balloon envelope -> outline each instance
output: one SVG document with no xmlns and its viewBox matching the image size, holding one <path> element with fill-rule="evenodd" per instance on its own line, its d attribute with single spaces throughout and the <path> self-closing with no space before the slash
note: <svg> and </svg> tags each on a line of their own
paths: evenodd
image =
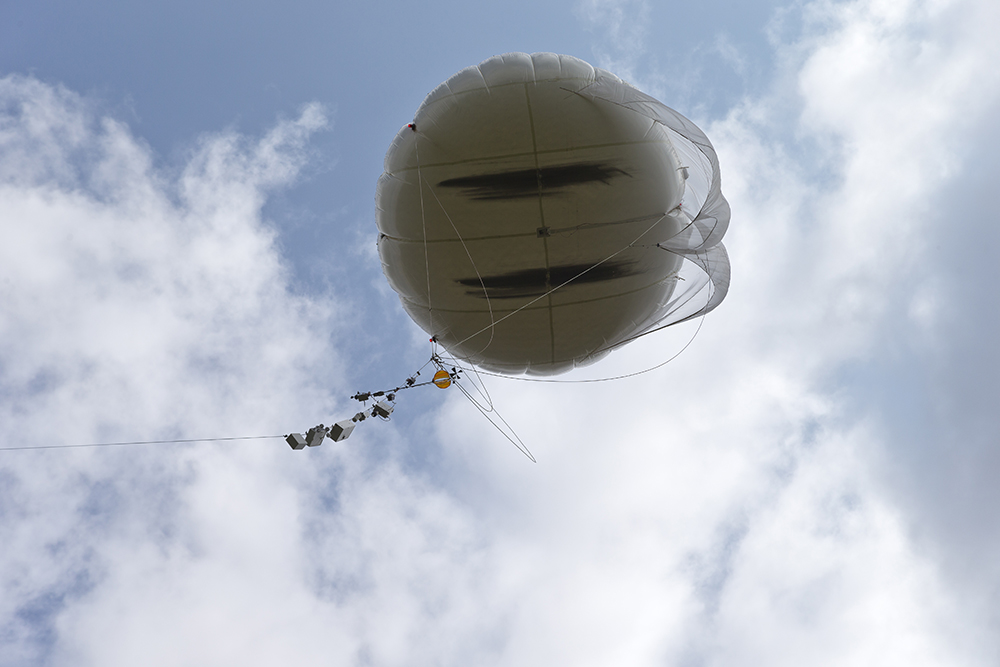
<svg viewBox="0 0 1000 667">
<path fill-rule="evenodd" d="M 729 221 L 729 207 L 721 194 L 717 154 L 704 134 L 686 118 L 607 72 L 568 55 L 515 53 L 495 57 L 457 73 L 428 95 L 410 124 L 401 128 L 388 151 L 376 195 L 379 252 L 385 275 L 411 318 L 456 357 L 502 373 L 554 374 L 594 361 L 639 334 L 706 313 L 724 299 L 729 282 L 729 262 L 721 242 Z"/>
</svg>

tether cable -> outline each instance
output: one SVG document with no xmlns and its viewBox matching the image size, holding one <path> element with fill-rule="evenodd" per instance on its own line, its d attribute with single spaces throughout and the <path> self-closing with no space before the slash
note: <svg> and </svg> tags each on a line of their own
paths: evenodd
<svg viewBox="0 0 1000 667">
<path fill-rule="evenodd" d="M 35 450 L 98 447 L 126 446 L 141 445 L 168 444 L 232 441 L 236 441 L 285 438 L 287 435 L 264 435 L 260 436 L 248 436 L 212 438 L 176 439 L 170 440 L 136 441 L 101 443 L 68 444 L 52 445 L 0 447 L 0 451 Z"/>
<path fill-rule="evenodd" d="M 536 459 L 514 430 L 510 426 L 496 408 L 491 403 L 489 411 L 482 407 L 460 383 L 456 381 L 455 384 L 466 397 L 495 428 L 499 432 L 533 463 L 537 463 Z M 510 433 L 507 432 L 488 415 L 492 412 L 500 420 Z"/>
<path fill-rule="evenodd" d="M 507 380 L 542 383 L 563 384 L 593 383 L 620 380 L 644 374 L 659 369 L 677 358 L 694 342 L 704 323 L 704 315 L 702 315 L 697 328 L 691 337 L 681 349 L 663 362 L 642 370 L 610 377 L 574 380 L 563 380 L 510 376 L 465 366 L 452 356 L 451 360 L 456 367 L 467 372 L 472 371 L 480 374 Z M 651 333 L 667 327 L 665 326 L 645 333 Z"/>
</svg>

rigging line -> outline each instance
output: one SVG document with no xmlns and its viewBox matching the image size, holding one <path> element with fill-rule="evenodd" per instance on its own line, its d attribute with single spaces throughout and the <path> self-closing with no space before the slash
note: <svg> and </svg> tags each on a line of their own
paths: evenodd
<svg viewBox="0 0 1000 667">
<path fill-rule="evenodd" d="M 479 404 L 475 401 L 464 387 L 457 380 L 455 383 L 462 392 L 490 423 L 523 454 L 534 463 L 538 463 L 533 455 L 517 434 L 503 418 L 495 408 L 492 410 L 514 437 L 514 438 L 502 429 Z"/>
<path fill-rule="evenodd" d="M 427 239 L 424 201 L 421 166 L 419 155 L 419 142 L 416 138 L 414 144 L 417 166 L 418 188 L 420 203 L 425 261 L 425 267 L 428 307 L 431 327 L 433 328 L 433 311 L 431 297 L 431 283 L 429 269 L 429 259 Z M 414 133 L 416 136 L 416 128 L 412 127 Z"/>
<path fill-rule="evenodd" d="M 714 296 L 715 288 L 711 273 L 709 276 L 709 281 L 707 285 L 710 289 L 711 293 L 705 305 L 700 309 L 691 315 L 681 320 L 660 326 L 655 326 L 640 333 L 625 339 L 614 345 L 598 351 L 614 349 L 637 339 L 664 329 L 668 327 L 697 317 L 701 318 L 698 328 L 695 333 L 695 336 L 700 331 L 704 318 L 707 313 L 706 309 Z M 683 351 L 693 340 L 693 336 L 690 342 L 681 350 Z M 659 321 L 662 322 L 664 318 Z"/>
<path fill-rule="evenodd" d="M 660 318 L 646 329 L 638 333 L 613 344 L 598 349 L 592 354 L 598 354 L 602 352 L 616 349 L 642 337 L 680 323 L 699 317 L 703 318 L 710 311 L 706 310 L 711 302 L 716 289 L 713 277 L 713 272 L 709 271 L 683 254 L 662 248 L 667 251 L 678 255 L 686 261 L 690 261 L 704 271 L 708 279 L 707 283 L 694 292 L 695 296 L 707 287 L 709 292 L 705 305 L 690 315 L 676 321 L 661 325 L 676 309 Z M 693 296 L 687 298 L 682 306 L 686 304 L 695 297 Z M 682 350 L 687 348 L 693 341 L 694 337 L 686 344 Z M 700 323 L 694 336 L 700 331 L 702 324 Z M 685 280 L 678 273 L 676 277 L 680 280 Z"/>
<path fill-rule="evenodd" d="M 480 403 L 469 392 L 467 395 L 471 401 L 475 403 L 483 412 L 491 412 L 495 411 L 495 406 L 478 370 L 474 365 L 468 368 L 461 365 L 458 361 L 451 357 L 454 366 L 471 373 L 477 376 L 478 383 L 471 379 L 471 374 L 469 377 L 471 385 L 476 389 L 476 391 L 484 400 L 485 405 Z"/>
<path fill-rule="evenodd" d="M 473 366 L 473 371 L 478 382 L 469 380 L 483 398 L 491 411 L 495 409 L 494 403 L 486 385 L 481 376 L 478 369 Z"/>
<path fill-rule="evenodd" d="M 546 297 L 577 279 L 623 252 L 631 247 L 660 223 L 670 213 L 664 213 L 648 228 L 641 233 L 631 242 L 618 250 L 555 287 L 542 294 L 497 320 L 490 326 L 494 326 L 518 313 L 529 306 Z M 454 345 L 456 347 L 485 331 L 489 327 L 486 327 L 466 337 Z"/>
<path fill-rule="evenodd" d="M 699 333 L 705 321 L 704 314 L 699 320 L 699 325 L 687 343 L 677 352 L 666 360 L 654 366 L 638 371 L 611 377 L 575 380 L 564 380 L 509 376 L 487 371 L 480 371 L 482 374 L 507 380 L 543 383 L 560 383 L 565 384 L 592 383 L 613 381 L 638 376 L 658 369 L 673 361 L 685 351 L 693 342 Z M 472 370 L 458 364 L 458 367 L 466 371 Z"/>
<path fill-rule="evenodd" d="M 434 383 L 434 379 L 422 383 L 406 384 L 389 389 L 369 392 L 359 392 L 355 397 L 350 397 L 365 403 L 372 398 L 383 396 L 389 393 L 401 391 L 407 389 L 430 385 Z M 411 375 L 409 379 L 415 379 L 425 367 L 434 361 L 435 355 L 432 347 L 432 355 L 420 368 Z M 364 393 L 369 398 L 361 399 L 357 397 Z"/>
<path fill-rule="evenodd" d="M 434 349 L 437 343 L 432 342 L 432 353 L 429 359 L 419 368 L 417 370 L 411 377 L 415 378 L 420 375 L 421 371 L 427 366 L 433 362 L 434 358 Z"/>
<path fill-rule="evenodd" d="M 363 403 L 365 403 L 373 398 L 378 398 L 390 393 L 394 393 L 408 389 L 430 385 L 434 383 L 434 380 L 430 380 L 425 382 L 408 385 L 398 386 L 390 389 L 371 391 L 373 392 L 360 392 L 360 394 L 364 394 L 368 396 L 368 398 L 363 399 L 356 396 L 350 397 Z"/>
<path fill-rule="evenodd" d="M 713 299 L 716 289 L 714 279 L 714 272 L 691 259 L 687 254 L 674 251 L 657 244 L 656 246 L 646 246 L 659 248 L 676 255 L 702 269 L 705 273 L 708 279 L 706 284 L 695 291 L 695 296 L 707 287 L 709 294 L 704 306 L 690 315 L 676 321 L 661 325 L 659 324 L 668 318 L 673 313 L 668 313 L 639 333 L 631 336 L 613 344 L 595 350 L 592 354 L 597 354 L 619 348 L 637 339 L 683 322 L 700 317 L 699 325 L 693 335 L 680 351 L 665 362 L 651 368 L 631 374 L 603 379 L 585 380 L 589 381 L 603 381 L 625 377 L 629 377 L 656 369 L 667 363 L 689 347 L 702 328 L 704 317 L 710 311 L 706 310 Z M 685 280 L 679 274 L 679 272 L 675 272 L 675 277 L 680 280 Z M 692 296 L 685 300 L 684 305 L 695 297 Z"/>
<path fill-rule="evenodd" d="M 439 357 L 442 361 L 447 360 L 451 361 L 448 365 L 462 368 L 462 369 L 475 375 L 478 381 L 474 381 L 469 377 L 471 384 L 484 399 L 489 408 L 487 411 L 492 411 L 494 407 L 492 399 L 487 387 L 480 374 L 480 370 L 473 365 L 467 368 L 461 365 L 458 359 L 449 353 L 447 356 Z"/>
<path fill-rule="evenodd" d="M 555 228 L 550 227 L 548 232 L 550 236 L 554 236 L 562 234 L 571 235 L 581 231 L 620 225 L 626 225 L 647 220 L 657 215 L 655 214 L 617 220 L 612 220 L 603 222 L 585 223 L 571 226 Z M 675 211 L 680 207 L 675 207 Z"/>
<path fill-rule="evenodd" d="M 400 386 L 389 389 L 374 392 L 370 392 L 372 397 L 379 396 L 389 393 L 393 393 L 409 389 L 433 384 L 433 380 L 429 380 L 429 381 L 407 385 Z"/>
<path fill-rule="evenodd" d="M 689 142 L 712 161 L 711 156 L 708 155 L 704 149 L 708 149 L 712 153 L 718 155 L 705 134 L 699 132 L 704 139 L 704 143 L 697 136 L 693 138 L 662 120 L 643 112 L 623 102 L 619 102 L 609 97 L 590 93 L 591 99 L 600 99 L 643 116 L 663 126 Z M 561 87 L 561 89 L 586 99 L 587 95 L 583 94 L 586 89 L 595 85 L 597 81 L 591 83 L 578 90 Z M 676 115 L 681 116 L 677 112 L 653 98 L 651 101 L 664 107 Z M 649 101 L 639 99 L 639 103 L 649 105 Z M 691 132 L 681 124 L 682 128 L 689 133 Z"/>
<path fill-rule="evenodd" d="M 420 375 L 420 374 L 423 369 L 434 361 L 434 357 L 433 348 L 434 344 L 432 341 L 432 353 L 428 360 L 411 375 L 410 378 L 415 378 Z M 408 385 L 411 386 L 421 386 L 419 385 Z M 420 385 L 428 383 L 420 383 Z"/>
<path fill-rule="evenodd" d="M 272 439 L 285 438 L 285 435 L 264 435 L 262 436 L 253 436 L 210 438 L 182 439 L 166 440 L 99 443 L 71 444 L 30 446 L 0 447 L 0 451 L 31 450 L 77 448 L 142 445 L 210 442 L 266 439 Z"/>
<path fill-rule="evenodd" d="M 487 288 L 475 262 L 463 238 L 452 219 L 435 192 L 433 187 L 430 187 L 430 191 L 433 196 L 458 237 L 475 272 L 478 278 L 488 306 L 491 323 L 489 327 L 490 329 L 490 337 L 485 346 L 474 354 L 479 354 L 485 351 L 493 342 L 495 333 L 495 320 L 491 302 Z M 425 253 L 427 252 L 426 231 L 425 232 Z"/>
</svg>

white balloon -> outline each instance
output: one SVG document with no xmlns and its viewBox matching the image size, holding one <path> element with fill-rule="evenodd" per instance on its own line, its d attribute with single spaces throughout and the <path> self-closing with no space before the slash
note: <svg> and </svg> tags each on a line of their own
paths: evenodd
<svg viewBox="0 0 1000 667">
<path fill-rule="evenodd" d="M 457 73 L 427 96 L 411 124 L 402 127 L 388 151 L 376 194 L 379 251 L 385 275 L 411 318 L 452 354 L 484 368 L 505 373 L 555 374 L 592 362 L 640 334 L 709 312 L 723 300 L 729 283 L 729 262 L 721 241 L 729 222 L 729 207 L 721 193 L 717 155 L 705 135 L 689 120 L 604 70 L 563 54 L 501 55 Z"/>
</svg>

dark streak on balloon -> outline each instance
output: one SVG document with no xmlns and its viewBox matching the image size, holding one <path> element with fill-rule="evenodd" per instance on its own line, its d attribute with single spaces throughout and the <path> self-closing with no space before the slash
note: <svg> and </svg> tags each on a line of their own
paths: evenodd
<svg viewBox="0 0 1000 667">
<path fill-rule="evenodd" d="M 438 187 L 461 188 L 463 194 L 475 200 L 489 200 L 511 199 L 558 194 L 563 189 L 572 186 L 598 182 L 607 185 L 615 178 L 621 176 L 631 176 L 625 171 L 607 164 L 595 163 L 580 163 L 542 168 L 501 172 L 448 179 L 438 183 Z"/>
<path fill-rule="evenodd" d="M 565 283 L 564 289 L 577 285 L 607 281 L 630 276 L 639 273 L 634 269 L 635 262 L 619 261 L 621 262 L 608 262 L 595 266 L 591 264 L 577 264 L 520 270 L 498 275 L 484 276 L 481 282 L 479 276 L 455 281 L 470 288 L 466 294 L 480 298 L 501 299 L 531 297 L 541 295 Z"/>
</svg>

